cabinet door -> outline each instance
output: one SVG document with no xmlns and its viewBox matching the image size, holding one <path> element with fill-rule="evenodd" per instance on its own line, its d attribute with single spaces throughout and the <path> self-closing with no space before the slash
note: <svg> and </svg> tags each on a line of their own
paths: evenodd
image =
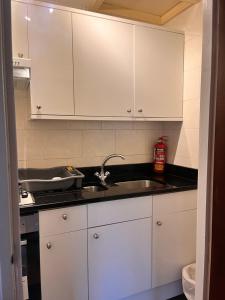
<svg viewBox="0 0 225 300">
<path fill-rule="evenodd" d="M 196 231 L 197 209 L 182 210 L 181 206 L 179 210 L 171 208 L 174 204 L 172 201 L 170 207 L 168 201 L 169 201 L 172 194 L 167 199 L 167 195 L 153 197 L 153 242 L 152 271 L 152 287 L 154 288 L 181 279 L 181 273 L 184 266 L 194 262 L 196 258 Z M 163 212 L 163 199 L 165 203 L 165 209 Z M 184 193 L 179 193 L 181 198 Z M 157 201 L 162 203 L 158 205 Z"/>
<path fill-rule="evenodd" d="M 93 228 L 88 230 L 88 241 L 89 245 L 88 252 L 89 274 L 89 300 L 118 300 L 143 291 L 147 290 L 151 288 L 151 218 L 147 218 L 145 219 L 127 222 L 111 225 Z"/>
<path fill-rule="evenodd" d="M 27 24 L 28 23 L 27 16 L 27 5 L 23 3 L 11 1 L 12 17 L 12 41 L 13 53 L 13 57 L 19 57 L 28 58 L 28 34 L 27 29 L 28 31 Z"/>
<path fill-rule="evenodd" d="M 182 117 L 183 79 L 183 66 L 184 38 L 182 34 L 174 33 L 142 26 L 135 26 L 135 101 L 136 105 L 135 110 L 135 116 L 137 117 L 170 118 Z"/>
<path fill-rule="evenodd" d="M 73 87 L 73 70 L 72 47 L 72 30 L 71 13 L 65 11 L 32 5 L 29 5 L 28 10 L 30 21 L 28 27 L 29 47 L 31 62 L 31 106 L 32 114 L 66 115 L 74 115 Z"/>
<path fill-rule="evenodd" d="M 42 300 L 88 300 L 87 259 L 87 229 L 79 231 L 41 238 L 40 243 L 40 254 L 41 278 Z"/>
<path fill-rule="evenodd" d="M 132 115 L 133 103 L 133 29 L 132 25 L 120 22 L 113 21 L 95 17 L 78 14 L 73 14 L 74 49 L 75 97 L 75 114 L 86 116 L 121 116 L 128 117 Z"/>
</svg>

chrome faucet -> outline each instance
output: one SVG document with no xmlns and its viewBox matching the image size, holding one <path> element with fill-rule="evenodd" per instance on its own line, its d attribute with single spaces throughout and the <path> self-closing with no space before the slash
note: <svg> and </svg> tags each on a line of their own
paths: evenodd
<svg viewBox="0 0 225 300">
<path fill-rule="evenodd" d="M 123 155 L 119 154 L 112 154 L 108 156 L 107 156 L 104 160 L 101 166 L 101 170 L 99 174 L 99 172 L 95 172 L 95 174 L 94 175 L 98 177 L 100 179 L 101 185 L 105 186 L 107 185 L 105 181 L 106 179 L 110 174 L 110 172 L 106 171 L 105 173 L 104 167 L 105 169 L 105 165 L 107 161 L 113 158 L 119 157 L 124 160 L 126 158 Z"/>
</svg>

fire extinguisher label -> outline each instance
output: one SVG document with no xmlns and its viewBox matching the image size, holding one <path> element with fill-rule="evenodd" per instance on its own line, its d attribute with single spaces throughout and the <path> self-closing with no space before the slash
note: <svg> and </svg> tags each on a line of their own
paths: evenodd
<svg viewBox="0 0 225 300">
<path fill-rule="evenodd" d="M 154 171 L 162 173 L 164 171 L 166 160 L 167 145 L 166 144 L 163 137 L 162 136 L 156 144 L 155 143 L 154 150 Z"/>
</svg>

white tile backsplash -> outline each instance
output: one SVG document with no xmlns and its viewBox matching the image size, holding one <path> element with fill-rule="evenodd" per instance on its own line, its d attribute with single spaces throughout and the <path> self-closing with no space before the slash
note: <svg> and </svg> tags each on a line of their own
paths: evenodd
<svg viewBox="0 0 225 300">
<path fill-rule="evenodd" d="M 82 154 L 82 131 L 74 130 L 75 131 L 69 130 L 46 130 L 45 133 L 46 140 L 45 141 L 45 146 L 44 159 L 58 159 L 69 158 L 75 156 L 81 156 Z"/>
<path fill-rule="evenodd" d="M 26 130 L 24 131 L 25 139 L 25 157 L 22 158 L 25 160 L 34 160 L 43 159 L 46 149 L 45 147 L 46 143 L 46 139 L 45 130 L 41 131 L 42 130 Z M 20 160 L 20 155 L 19 158 Z"/>
<path fill-rule="evenodd" d="M 116 131 L 116 152 L 121 153 L 125 155 L 137 155 L 135 154 L 144 155 L 149 155 L 149 157 L 152 157 L 152 152 L 153 146 L 158 137 L 162 135 L 162 130 L 131 130 L 133 131 L 127 130 L 119 130 L 121 131 Z"/>
<path fill-rule="evenodd" d="M 83 141 L 83 155 L 86 156 L 104 156 L 110 153 L 114 153 L 115 151 L 115 132 L 112 130 L 88 130 L 84 132 Z"/>
<path fill-rule="evenodd" d="M 28 91 L 15 91 L 17 127 L 19 167 L 51 167 L 59 165 L 71 164 L 80 167 L 100 165 L 106 155 L 116 152 L 124 154 L 127 160 L 115 159 L 111 160 L 110 164 L 120 164 L 152 162 L 152 149 L 154 144 L 157 139 L 163 132 L 163 122 L 148 122 L 114 121 L 75 121 L 53 120 L 29 120 L 29 106 L 30 100 Z"/>
</svg>

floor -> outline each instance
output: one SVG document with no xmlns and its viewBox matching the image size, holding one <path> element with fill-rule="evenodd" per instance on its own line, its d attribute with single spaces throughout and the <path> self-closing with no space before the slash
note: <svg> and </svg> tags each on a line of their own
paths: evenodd
<svg viewBox="0 0 225 300">
<path fill-rule="evenodd" d="M 167 299 L 170 300 L 186 300 L 186 297 L 183 295 L 178 296 L 173 298 Z"/>
</svg>

